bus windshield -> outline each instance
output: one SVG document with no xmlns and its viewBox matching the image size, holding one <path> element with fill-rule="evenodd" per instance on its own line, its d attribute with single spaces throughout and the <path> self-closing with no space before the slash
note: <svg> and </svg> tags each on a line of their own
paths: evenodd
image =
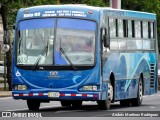
<svg viewBox="0 0 160 120">
<path fill-rule="evenodd" d="M 92 65 L 94 64 L 95 44 L 96 27 L 96 23 L 93 21 L 76 19 L 62 18 L 47 18 L 45 19 L 34 19 L 21 21 L 18 26 L 17 43 L 17 65 L 35 65 L 35 63 L 38 67 L 39 65 L 44 66 L 71 66 L 71 64 L 75 66 L 79 66 Z M 63 53 L 60 51 L 63 50 Z"/>
</svg>

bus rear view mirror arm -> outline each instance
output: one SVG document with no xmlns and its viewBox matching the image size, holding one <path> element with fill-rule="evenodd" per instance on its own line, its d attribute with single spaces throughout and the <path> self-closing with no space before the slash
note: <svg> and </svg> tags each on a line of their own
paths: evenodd
<svg viewBox="0 0 160 120">
<path fill-rule="evenodd" d="M 109 30 L 108 32 L 106 28 L 101 28 L 101 38 L 104 43 L 104 47 L 111 49 L 110 48 L 110 39 Z"/>
</svg>

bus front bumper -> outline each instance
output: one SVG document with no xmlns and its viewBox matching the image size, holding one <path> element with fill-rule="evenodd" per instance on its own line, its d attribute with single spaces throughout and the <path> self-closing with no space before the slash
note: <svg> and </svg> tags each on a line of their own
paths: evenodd
<svg viewBox="0 0 160 120">
<path fill-rule="evenodd" d="M 62 91 L 64 92 L 60 91 L 12 91 L 12 95 L 14 99 L 35 99 L 50 100 L 58 100 L 56 101 L 61 100 L 92 100 L 90 101 L 99 100 L 100 98 L 100 92 L 87 92 L 71 91 Z"/>
</svg>

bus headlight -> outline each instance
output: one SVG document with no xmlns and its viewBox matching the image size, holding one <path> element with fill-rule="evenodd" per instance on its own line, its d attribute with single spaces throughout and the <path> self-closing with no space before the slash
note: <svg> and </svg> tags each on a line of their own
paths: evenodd
<svg viewBox="0 0 160 120">
<path fill-rule="evenodd" d="M 85 85 L 87 86 L 83 86 L 80 90 L 90 90 L 88 91 L 98 90 L 98 87 L 95 85 Z"/>
<path fill-rule="evenodd" d="M 27 86 L 25 85 L 15 85 L 14 88 L 14 90 L 27 90 Z"/>
</svg>

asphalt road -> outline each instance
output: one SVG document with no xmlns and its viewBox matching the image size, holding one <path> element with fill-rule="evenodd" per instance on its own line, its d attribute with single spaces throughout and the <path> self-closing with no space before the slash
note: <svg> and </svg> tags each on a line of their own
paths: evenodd
<svg viewBox="0 0 160 120">
<path fill-rule="evenodd" d="M 147 113 L 154 114 L 156 115 L 157 114 L 160 116 L 160 106 L 160 92 L 157 92 L 159 93 L 149 96 L 144 96 L 142 105 L 139 107 L 124 107 L 120 106 L 119 102 L 112 104 L 110 110 L 99 110 L 96 102 L 83 102 L 83 106 L 80 108 L 65 107 L 61 107 L 60 102 L 56 101 L 52 101 L 49 103 L 42 103 L 39 111 L 29 111 L 27 107 L 26 101 L 20 100 L 15 100 L 11 98 L 13 97 L 0 98 L 0 109 L 1 113 L 0 114 L 2 114 L 2 112 L 8 112 L 8 111 L 13 113 L 16 112 L 24 115 L 28 114 L 32 117 L 30 114 L 35 113 L 37 113 L 37 116 L 48 117 L 57 117 L 60 119 L 67 119 L 70 117 L 79 117 L 76 119 L 81 119 L 81 120 L 87 117 L 87 120 L 92 118 L 105 119 L 105 120 L 108 118 L 115 120 L 116 119 L 124 119 L 128 120 L 126 116 L 126 114 L 127 114 L 131 115 L 130 119 L 136 119 L 136 120 L 140 118 L 146 120 L 148 119 L 149 120 L 152 118 L 150 117 L 139 117 L 138 115 L 142 113 L 143 115 L 143 113 L 146 114 L 142 111 L 147 111 Z M 154 117 L 154 120 L 157 119 L 157 120 L 160 119 L 160 117 Z M 16 118 L 11 118 L 17 120 L 17 118 L 18 117 L 14 116 Z M 19 116 L 18 119 L 20 119 Z M 0 118 L 0 119 L 4 119 L 2 118 Z"/>
</svg>

